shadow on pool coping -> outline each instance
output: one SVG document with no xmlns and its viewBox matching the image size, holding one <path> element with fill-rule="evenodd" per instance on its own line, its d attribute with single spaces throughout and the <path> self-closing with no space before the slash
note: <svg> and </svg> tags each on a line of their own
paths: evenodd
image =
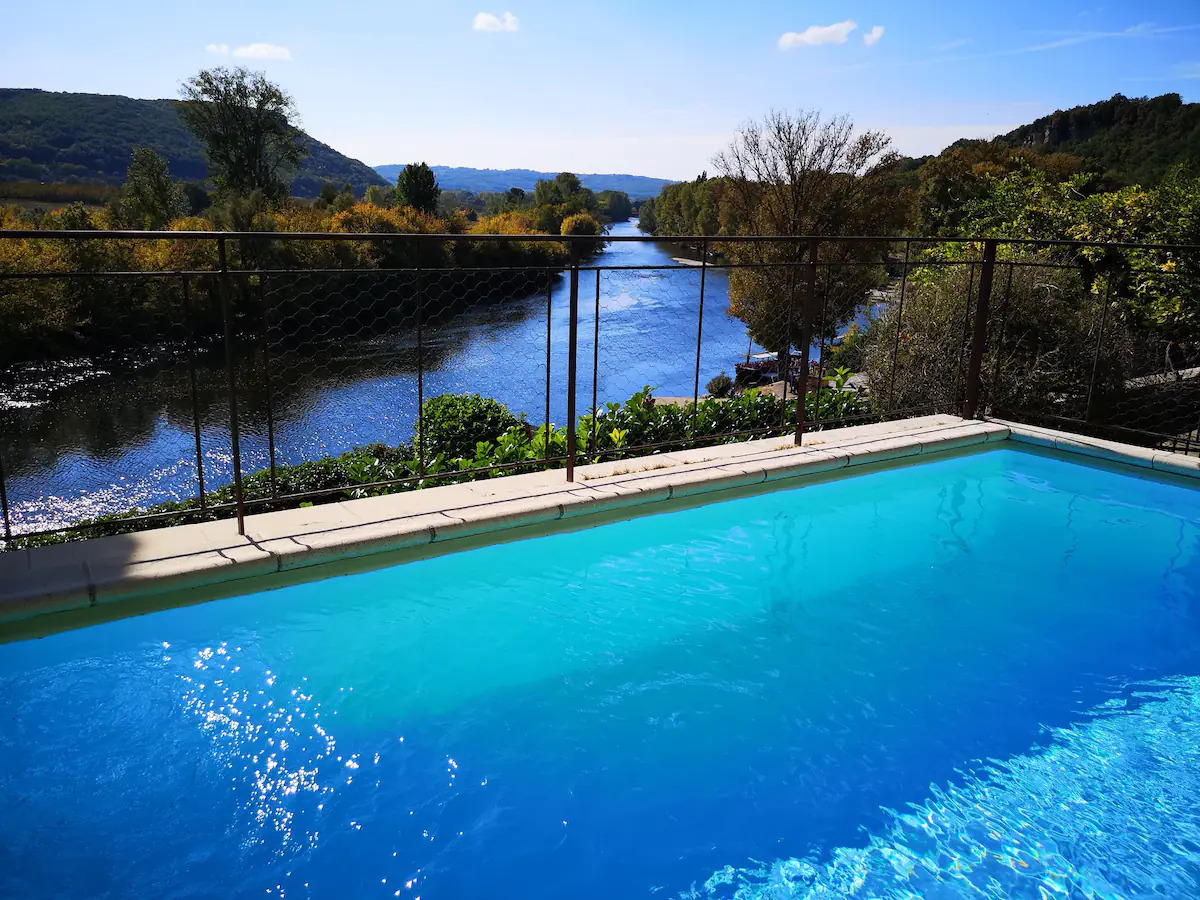
<svg viewBox="0 0 1200 900">
<path fill-rule="evenodd" d="M 588 527 L 632 516 L 695 505 L 740 494 L 842 477 L 851 467 L 907 464 L 932 454 L 971 452 L 1009 440 L 1177 476 L 1200 478 L 1200 459 L 1002 421 L 970 421 L 944 414 L 812 433 L 798 449 L 790 438 L 774 438 L 577 467 L 575 483 L 567 483 L 561 469 L 249 516 L 245 536 L 237 534 L 235 519 L 177 526 L 0 554 L 0 641 L 17 640 L 150 611 L 283 586 L 499 542 Z"/>
</svg>

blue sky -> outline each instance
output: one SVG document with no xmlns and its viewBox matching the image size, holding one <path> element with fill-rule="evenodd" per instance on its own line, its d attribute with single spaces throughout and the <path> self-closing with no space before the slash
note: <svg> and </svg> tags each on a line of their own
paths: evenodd
<svg viewBox="0 0 1200 900">
<path fill-rule="evenodd" d="M 811 2 L 668 0 L 412 2 L 408 0 L 146 2 L 138 0 L 71 2 L 0 0 L 0 86 L 160 97 L 177 97 L 180 82 L 203 67 L 224 63 L 262 69 L 292 93 L 310 134 L 370 164 L 424 160 L 432 164 L 622 172 L 690 179 L 705 167 L 741 122 L 771 109 L 804 107 L 851 116 L 859 126 L 884 129 L 905 154 L 935 152 L 959 136 L 989 136 L 1048 112 L 1121 94 L 1140 96 L 1175 91 L 1192 101 L 1200 99 L 1200 4 L 1193 0 L 1104 4 L 1022 0 L 983 4 L 956 2 Z"/>
</svg>

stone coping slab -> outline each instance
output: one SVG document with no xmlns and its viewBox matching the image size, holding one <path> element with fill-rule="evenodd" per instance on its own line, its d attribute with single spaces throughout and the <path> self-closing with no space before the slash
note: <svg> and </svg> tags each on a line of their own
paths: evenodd
<svg viewBox="0 0 1200 900">
<path fill-rule="evenodd" d="M 1011 440 L 1200 478 L 1198 459 L 1001 421 L 968 421 L 944 414 L 810 433 L 798 449 L 790 437 L 750 441 L 577 467 L 575 481 L 568 484 L 561 469 L 248 516 L 245 535 L 238 535 L 235 520 L 186 525 L 0 553 L 0 641 L 18 636 L 11 627 L 19 620 L 154 596 L 178 598 L 159 606 L 178 605 L 238 591 L 237 583 L 251 578 L 255 589 L 335 574 L 330 563 L 358 559 L 381 565 L 395 563 L 397 551 L 423 556 L 533 535 L 530 525 L 552 530 L 585 527 L 615 513 L 636 514 L 713 492 L 750 488 L 781 480 L 839 476 L 843 470 Z M 131 603 L 105 618 L 139 612 L 139 604 Z"/>
</svg>

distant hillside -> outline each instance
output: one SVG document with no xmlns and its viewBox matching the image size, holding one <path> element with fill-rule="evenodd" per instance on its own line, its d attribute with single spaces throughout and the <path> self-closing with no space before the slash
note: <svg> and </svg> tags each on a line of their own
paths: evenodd
<svg viewBox="0 0 1200 900">
<path fill-rule="evenodd" d="M 0 89 L 0 181 L 30 180 L 121 185 L 134 146 L 149 146 L 166 159 L 172 175 L 181 180 L 202 181 L 207 175 L 202 147 L 177 117 L 174 100 L 139 100 L 121 96 L 51 92 L 23 89 Z M 294 196 L 315 196 L 325 179 L 340 185 L 348 182 L 359 196 L 369 186 L 385 183 L 371 168 L 306 135 L 309 151 L 291 188 Z"/>
<path fill-rule="evenodd" d="M 432 166 L 440 187 L 445 190 L 467 190 L 477 193 L 488 191 L 503 192 L 514 186 L 531 192 L 537 180 L 553 179 L 557 172 L 542 172 L 525 169 L 510 169 L 504 170 L 438 166 Z M 607 190 L 623 191 L 633 199 L 656 196 L 664 186 L 674 182 L 670 180 L 629 174 L 577 174 L 583 185 L 596 192 Z M 390 164 L 375 167 L 375 171 L 389 182 L 394 184 L 404 164 Z"/>
<path fill-rule="evenodd" d="M 1118 183 L 1151 185 L 1159 181 L 1167 170 L 1178 163 L 1200 164 L 1200 103 L 1183 103 L 1179 94 L 1172 93 L 1152 98 L 1128 98 L 1119 94 L 1106 101 L 1053 113 L 1000 137 L 998 141 L 1013 147 L 1028 147 L 1041 152 L 1064 152 L 1074 154 L 1094 164 Z"/>
</svg>

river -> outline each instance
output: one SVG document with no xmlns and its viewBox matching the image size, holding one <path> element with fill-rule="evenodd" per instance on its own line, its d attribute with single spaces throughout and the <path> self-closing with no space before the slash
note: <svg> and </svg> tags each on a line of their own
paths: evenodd
<svg viewBox="0 0 1200 900">
<path fill-rule="evenodd" d="M 0 443 L 14 532 L 58 527 L 86 517 L 196 495 L 197 469 L 187 357 L 158 355 L 155 360 L 117 366 L 84 359 L 30 368 L 3 386 Z M 276 354 L 272 359 L 271 406 L 278 463 L 296 463 L 373 442 L 396 443 L 411 439 L 417 411 L 416 334 L 407 328 L 328 344 L 317 354 Z M 595 273 L 581 272 L 577 392 L 580 415 L 592 405 L 594 351 L 597 362 L 597 402 L 619 402 L 647 384 L 662 395 L 691 395 L 694 385 L 701 270 L 694 268 L 663 270 L 616 269 L 601 272 L 597 330 Z M 494 396 L 538 425 L 545 420 L 547 297 L 544 290 L 511 299 L 468 303 L 424 336 L 425 397 L 452 391 Z M 205 487 L 225 485 L 233 478 L 227 388 L 221 354 L 198 358 L 196 376 Z M 699 388 L 722 370 L 730 374 L 749 349 L 744 324 L 728 316 L 728 279 L 725 270 L 707 270 Z M 268 466 L 268 403 L 261 356 L 241 360 L 237 368 L 243 472 Z M 565 423 L 569 308 L 568 278 L 557 277 L 550 296 L 550 419 L 558 425 Z M 610 242 L 592 264 L 600 266 L 670 266 L 678 248 L 668 243 Z M 634 221 L 612 226 L 613 235 L 638 234 Z"/>
</svg>

